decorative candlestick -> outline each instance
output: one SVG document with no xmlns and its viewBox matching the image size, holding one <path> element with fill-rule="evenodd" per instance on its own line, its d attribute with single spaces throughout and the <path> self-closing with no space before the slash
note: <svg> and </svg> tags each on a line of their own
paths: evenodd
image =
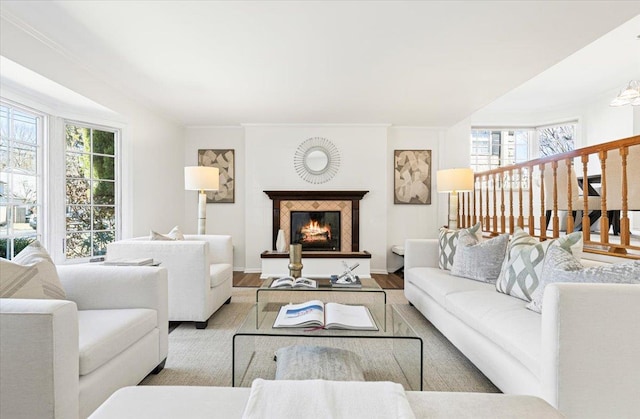
<svg viewBox="0 0 640 419">
<path fill-rule="evenodd" d="M 290 262 L 288 266 L 289 268 L 290 276 L 294 278 L 301 278 L 303 265 L 301 261 L 302 248 L 302 244 L 292 244 L 289 246 L 290 258 Z"/>
</svg>

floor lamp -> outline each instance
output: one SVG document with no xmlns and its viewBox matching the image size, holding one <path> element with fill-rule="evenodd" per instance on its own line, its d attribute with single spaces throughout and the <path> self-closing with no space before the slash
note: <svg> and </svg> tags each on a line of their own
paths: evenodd
<svg viewBox="0 0 640 419">
<path fill-rule="evenodd" d="M 458 229 L 458 193 L 460 192 L 473 190 L 474 184 L 474 177 L 472 169 L 468 168 L 458 168 L 456 169 L 446 169 L 437 171 L 437 191 L 440 193 L 449 193 L 448 227 L 451 229 Z"/>
<path fill-rule="evenodd" d="M 199 191 L 198 211 L 198 234 L 202 235 L 206 234 L 206 201 L 207 199 L 205 191 L 217 191 L 219 188 L 219 169 L 214 167 L 196 166 L 184 167 L 185 185 L 185 190 L 195 190 Z"/>
</svg>

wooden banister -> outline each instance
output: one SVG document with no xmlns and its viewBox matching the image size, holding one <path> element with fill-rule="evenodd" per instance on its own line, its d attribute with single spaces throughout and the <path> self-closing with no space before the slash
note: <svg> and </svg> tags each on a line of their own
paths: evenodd
<svg viewBox="0 0 640 419">
<path fill-rule="evenodd" d="M 529 233 L 543 240 L 549 238 L 547 228 L 554 238 L 578 228 L 582 229 L 586 252 L 613 254 L 640 259 L 640 239 L 634 239 L 630 231 L 631 223 L 629 211 L 639 211 L 640 208 L 630 207 L 632 197 L 640 196 L 640 184 L 635 165 L 640 165 L 640 161 L 629 161 L 630 149 L 637 153 L 640 148 L 640 135 L 586 147 L 513 165 L 475 173 L 474 190 L 462 198 L 460 219 L 462 224 L 468 226 L 481 222 L 483 231 L 492 236 L 506 232 L 513 233 L 515 226 L 528 229 Z M 592 223 L 599 219 L 600 234 L 591 234 Z M 566 228 L 561 221 L 562 211 L 566 211 Z M 592 185 L 600 183 L 599 197 L 595 196 L 598 192 Z M 581 186 L 582 191 L 575 186 L 577 176 Z M 614 194 L 622 196 L 607 196 L 607 190 Z M 612 225 L 615 233 L 612 237 L 609 232 Z M 581 218 L 575 218 L 573 213 L 578 213 Z M 552 214 L 547 221 L 547 211 Z M 609 154 L 613 149 L 616 154 Z M 619 217 L 619 234 L 617 229 Z M 634 173 L 630 179 L 629 173 Z"/>
</svg>

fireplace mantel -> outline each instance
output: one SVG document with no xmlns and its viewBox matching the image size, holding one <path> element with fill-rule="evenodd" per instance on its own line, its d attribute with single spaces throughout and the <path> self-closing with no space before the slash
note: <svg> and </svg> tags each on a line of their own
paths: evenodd
<svg viewBox="0 0 640 419">
<path fill-rule="evenodd" d="M 273 228 L 272 235 L 272 249 L 276 250 L 276 240 L 280 224 L 281 201 L 350 201 L 352 212 L 351 251 L 355 252 L 359 252 L 359 202 L 368 191 L 350 191 L 346 190 L 330 191 L 321 190 L 309 191 L 311 190 L 303 191 L 280 190 L 276 191 L 264 191 L 272 201 L 272 210 L 273 208 L 272 223 Z"/>
</svg>

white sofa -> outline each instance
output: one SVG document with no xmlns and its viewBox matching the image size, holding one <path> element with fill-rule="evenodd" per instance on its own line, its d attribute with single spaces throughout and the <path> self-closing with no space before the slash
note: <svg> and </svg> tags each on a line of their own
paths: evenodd
<svg viewBox="0 0 640 419">
<path fill-rule="evenodd" d="M 167 292 L 167 274 L 165 269 L 150 267 L 111 267 L 85 264 L 72 266 L 58 266 L 58 272 L 68 300 L 0 299 L 0 418 L 86 418 L 118 388 L 137 384 L 151 372 L 159 372 L 163 367 L 168 348 Z"/>
<path fill-rule="evenodd" d="M 212 418 L 241 419 L 251 393 L 251 388 L 229 387 L 164 386 L 138 386 L 124 388 L 118 391 L 93 413 L 90 419 L 208 419 Z M 405 395 L 416 418 L 489 419 L 561 419 L 562 415 L 544 401 L 535 397 L 497 394 L 407 391 Z M 301 381 L 299 385 L 301 397 L 305 397 L 305 381 Z M 292 415 L 282 419 L 296 418 L 300 417 Z M 353 397 L 353 394 L 345 394 L 345 397 Z M 369 419 L 371 415 L 361 415 Z M 353 390 L 357 392 L 356 382 Z"/>
<path fill-rule="evenodd" d="M 168 271 L 169 321 L 193 321 L 198 329 L 206 328 L 209 318 L 224 303 L 230 303 L 233 280 L 233 248 L 231 235 L 184 235 L 184 240 L 151 240 L 147 237 L 141 237 L 109 243 L 107 247 L 107 259 L 152 258 Z"/>
<path fill-rule="evenodd" d="M 454 276 L 438 268 L 438 239 L 410 239 L 405 242 L 405 297 L 504 393 L 534 395 L 544 399 L 570 418 L 636 418 L 640 409 L 640 286 L 615 284 L 552 284 L 545 289 L 543 313 L 539 314 L 525 308 L 526 302 L 497 292 L 494 285 Z"/>
</svg>

